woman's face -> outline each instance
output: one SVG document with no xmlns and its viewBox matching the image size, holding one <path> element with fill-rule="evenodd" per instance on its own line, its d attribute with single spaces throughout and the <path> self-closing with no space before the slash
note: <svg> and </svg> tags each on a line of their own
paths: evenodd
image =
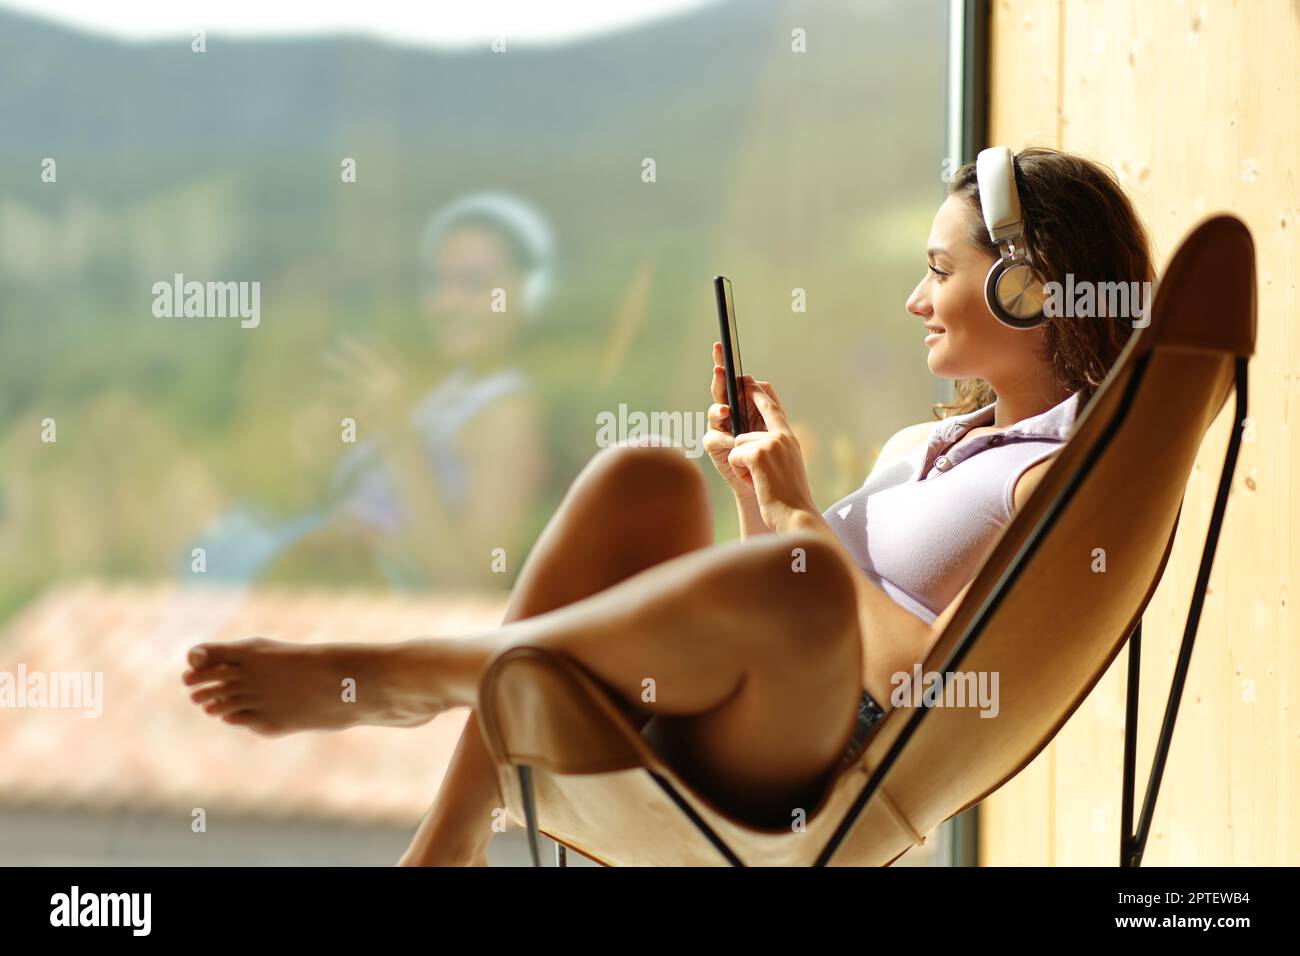
<svg viewBox="0 0 1300 956">
<path fill-rule="evenodd" d="M 948 379 L 980 378 L 995 388 L 1023 379 L 1027 372 L 1042 363 L 1038 356 L 1043 330 L 1020 331 L 1004 325 L 995 318 L 985 304 L 983 292 L 985 280 L 996 257 L 973 241 L 972 234 L 977 219 L 967 200 L 954 195 L 947 198 L 935 215 L 927 245 L 928 271 L 906 302 L 907 311 L 923 320 L 928 366 L 934 375 Z"/>
</svg>

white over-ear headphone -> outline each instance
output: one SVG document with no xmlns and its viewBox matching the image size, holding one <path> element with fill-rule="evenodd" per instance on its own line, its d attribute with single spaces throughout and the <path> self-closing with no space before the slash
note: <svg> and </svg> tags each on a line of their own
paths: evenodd
<svg viewBox="0 0 1300 956">
<path fill-rule="evenodd" d="M 998 246 L 999 256 L 988 273 L 985 284 L 985 301 L 995 317 L 1010 327 L 1026 330 L 1040 326 L 1048 319 L 1043 310 L 1046 297 L 1043 283 L 1029 263 L 1022 233 L 1022 219 L 1011 150 L 1006 147 L 993 147 L 981 150 L 976 159 L 977 182 L 983 216 L 991 241 Z"/>
</svg>

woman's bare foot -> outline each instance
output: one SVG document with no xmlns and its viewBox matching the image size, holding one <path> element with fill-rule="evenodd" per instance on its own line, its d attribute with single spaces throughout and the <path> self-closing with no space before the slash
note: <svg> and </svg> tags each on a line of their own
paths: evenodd
<svg viewBox="0 0 1300 956">
<path fill-rule="evenodd" d="M 325 644 L 299 645 L 257 637 L 229 643 L 206 643 L 195 646 L 188 655 L 190 667 L 183 675 L 183 683 L 197 688 L 190 696 L 207 714 L 271 737 L 309 729 L 340 729 L 362 724 L 408 727 L 426 723 L 443 710 L 458 703 L 442 694 L 438 646 L 450 642 L 436 641 L 391 645 Z M 455 671 L 451 657 L 444 654 L 447 670 Z"/>
</svg>

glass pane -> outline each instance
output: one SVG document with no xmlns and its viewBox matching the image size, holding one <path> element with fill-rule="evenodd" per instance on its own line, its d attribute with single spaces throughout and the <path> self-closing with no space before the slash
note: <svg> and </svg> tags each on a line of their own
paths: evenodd
<svg viewBox="0 0 1300 956">
<path fill-rule="evenodd" d="M 378 730 L 288 738 L 274 749 L 198 713 L 178 681 L 187 647 L 204 638 L 377 641 L 494 627 L 522 562 L 577 473 L 599 447 L 648 427 L 665 431 L 709 476 L 719 540 L 737 535 L 734 507 L 701 449 L 716 326 L 711 277 L 732 279 L 747 371 L 776 385 L 803 443 L 816 500 L 825 507 L 861 484 L 881 443 L 903 424 L 928 420 L 933 391 L 918 322 L 903 305 L 925 268 L 925 240 L 943 188 L 946 5 L 908 2 L 646 2 L 547 6 L 547 15 L 436 17 L 414 4 L 351 10 L 341 22 L 304 5 L 288 18 L 210 6 L 207 32 L 194 32 L 191 14 L 66 4 L 59 20 L 0 7 L 0 468 L 0 664 L 104 677 L 99 717 L 32 709 L 0 715 L 13 729 L 0 748 L 0 797 L 41 794 L 0 854 L 11 862 L 392 862 L 435 792 L 466 716 L 456 711 L 399 740 Z M 194 837 L 197 810 L 230 816 L 222 848 Z M 262 826 L 260 813 L 301 818 L 303 829 Z"/>
</svg>

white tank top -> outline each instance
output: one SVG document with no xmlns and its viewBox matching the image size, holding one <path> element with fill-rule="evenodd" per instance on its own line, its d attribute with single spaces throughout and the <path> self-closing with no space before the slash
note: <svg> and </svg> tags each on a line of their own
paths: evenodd
<svg viewBox="0 0 1300 956">
<path fill-rule="evenodd" d="M 1071 434 L 1082 399 L 1082 389 L 1048 411 L 1019 422 L 1002 432 L 977 436 L 949 453 L 948 449 L 972 428 L 993 425 L 997 402 L 977 410 L 935 422 L 928 440 L 908 453 L 873 469 L 862 487 L 827 509 L 823 515 L 858 564 L 895 602 L 930 624 L 976 574 L 991 546 L 1013 517 L 1015 484 L 1025 470 L 1054 453 Z"/>
</svg>

